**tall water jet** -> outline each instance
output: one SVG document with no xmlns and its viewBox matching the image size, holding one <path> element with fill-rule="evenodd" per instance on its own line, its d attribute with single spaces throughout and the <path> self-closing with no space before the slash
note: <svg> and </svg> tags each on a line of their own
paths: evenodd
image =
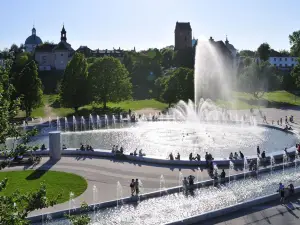
<svg viewBox="0 0 300 225">
<path fill-rule="evenodd" d="M 201 171 L 199 167 L 198 167 L 196 172 L 197 172 L 196 176 L 197 176 L 196 180 L 197 178 L 196 182 L 197 180 L 197 187 L 198 189 L 199 182 L 199 178 Z"/>
<path fill-rule="evenodd" d="M 121 185 L 119 181 L 117 183 L 117 208 L 121 203 L 122 205 L 123 194 L 123 190 Z"/>
<path fill-rule="evenodd" d="M 61 130 L 60 119 L 61 118 L 57 117 L 57 130 Z"/>
<path fill-rule="evenodd" d="M 90 113 L 89 118 L 89 130 L 94 130 L 94 124 L 92 115 Z"/>
<path fill-rule="evenodd" d="M 244 176 L 244 180 L 245 180 L 248 167 L 248 162 L 246 158 L 244 158 L 244 166 L 243 170 Z"/>
<path fill-rule="evenodd" d="M 84 131 L 85 129 L 85 120 L 83 116 L 81 116 L 81 131 Z"/>
<path fill-rule="evenodd" d="M 295 157 L 294 161 L 295 173 L 297 168 L 297 163 L 299 159 L 299 155 L 296 147 L 295 152 Z"/>
<path fill-rule="evenodd" d="M 72 192 L 70 192 L 69 197 L 69 217 L 71 215 L 71 211 L 73 208 L 74 197 L 74 193 Z M 71 224 L 70 221 L 69 224 Z"/>
<path fill-rule="evenodd" d="M 196 107 L 200 102 L 201 98 L 208 99 L 215 99 L 219 97 L 222 97 L 226 99 L 230 97 L 231 86 L 231 82 L 234 78 L 235 72 L 230 62 L 225 59 L 224 55 L 220 51 L 219 42 L 215 42 L 212 38 L 209 40 L 198 40 L 196 48 L 196 52 L 194 70 L 194 102 L 196 103 Z"/>
<path fill-rule="evenodd" d="M 96 218 L 96 204 L 98 200 L 98 190 L 96 186 L 97 185 L 93 185 L 93 205 L 94 203 L 93 212 L 94 222 L 97 220 L 95 220 Z"/>
<path fill-rule="evenodd" d="M 77 123 L 76 118 L 74 115 L 72 118 L 73 122 L 72 120 L 73 124 L 73 131 L 77 131 Z"/>
<path fill-rule="evenodd" d="M 65 131 L 69 131 L 69 127 L 67 117 L 64 118 L 65 120 L 64 124 L 65 122 Z"/>
<path fill-rule="evenodd" d="M 234 168 L 234 163 L 231 161 L 229 161 L 229 166 L 228 173 L 229 183 L 230 185 L 231 177 L 231 170 L 235 169 Z"/>
<path fill-rule="evenodd" d="M 183 181 L 184 178 L 182 172 L 179 172 L 178 179 L 179 193 L 180 193 Z"/>
<path fill-rule="evenodd" d="M 105 118 L 105 127 L 108 127 L 108 117 L 105 113 L 104 120 Z"/>
<path fill-rule="evenodd" d="M 271 155 L 270 158 L 271 174 L 273 174 L 273 168 L 275 164 L 275 159 L 273 155 Z"/>
<path fill-rule="evenodd" d="M 160 178 L 160 197 L 162 195 L 162 191 L 164 191 L 166 187 L 165 186 L 165 179 L 163 175 L 161 175 Z"/>
<path fill-rule="evenodd" d="M 282 158 L 283 162 L 282 160 L 283 170 L 282 171 L 284 175 L 285 165 L 288 161 L 288 155 L 287 154 L 283 154 L 283 160 Z"/>
<path fill-rule="evenodd" d="M 256 172 L 256 176 L 258 176 L 259 172 L 260 163 L 260 159 L 258 155 L 257 158 L 257 165 Z"/>
<path fill-rule="evenodd" d="M 96 117 L 97 129 L 100 129 L 101 127 L 101 119 L 98 114 Z"/>
</svg>

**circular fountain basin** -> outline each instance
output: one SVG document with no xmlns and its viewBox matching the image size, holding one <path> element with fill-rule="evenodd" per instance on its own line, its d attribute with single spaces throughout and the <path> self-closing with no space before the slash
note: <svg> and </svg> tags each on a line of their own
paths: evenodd
<svg viewBox="0 0 300 225">
<path fill-rule="evenodd" d="M 81 143 L 90 145 L 98 149 L 111 149 L 113 145 L 123 146 L 126 153 L 132 152 L 136 149 L 143 149 L 144 154 L 166 159 L 170 152 L 174 154 L 180 153 L 183 158 L 187 158 L 191 151 L 194 155 L 198 152 L 203 158 L 206 151 L 209 152 L 216 158 L 227 158 L 230 152 L 236 152 L 241 151 L 246 155 L 256 155 L 256 146 L 259 145 L 261 150 L 269 154 L 273 152 L 277 152 L 295 145 L 297 137 L 290 133 L 287 133 L 280 130 L 261 126 L 253 126 L 238 124 L 229 124 L 207 123 L 196 124 L 192 123 L 169 121 L 159 121 L 157 122 L 141 122 L 133 124 L 115 125 L 110 126 L 110 129 L 104 129 L 80 132 L 66 132 L 62 133 L 62 143 L 69 148 L 79 148 Z"/>
</svg>

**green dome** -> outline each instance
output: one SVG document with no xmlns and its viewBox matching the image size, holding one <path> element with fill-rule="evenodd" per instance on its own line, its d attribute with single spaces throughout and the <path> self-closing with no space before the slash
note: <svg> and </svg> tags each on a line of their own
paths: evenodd
<svg viewBox="0 0 300 225">
<path fill-rule="evenodd" d="M 30 36 L 26 39 L 25 44 L 25 45 L 29 44 L 34 45 L 38 45 L 43 43 L 41 39 L 39 39 L 41 38 L 37 36 L 33 34 L 33 35 Z"/>
</svg>

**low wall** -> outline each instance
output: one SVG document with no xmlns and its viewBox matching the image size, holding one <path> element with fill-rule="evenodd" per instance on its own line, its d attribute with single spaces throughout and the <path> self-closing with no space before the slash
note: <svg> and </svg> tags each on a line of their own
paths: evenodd
<svg viewBox="0 0 300 225">
<path fill-rule="evenodd" d="M 177 193 L 182 191 L 182 185 L 158 191 L 142 194 L 139 196 L 127 197 L 119 200 L 115 200 L 89 205 L 88 209 L 84 212 L 93 211 L 95 207 L 97 210 L 117 206 L 118 202 L 124 204 L 136 203 L 136 202 L 152 198 L 160 197 L 166 195 Z M 210 179 L 211 180 L 200 181 L 202 182 L 195 183 L 193 188 L 199 188 L 219 184 L 221 181 Z M 244 177 L 256 176 L 258 174 L 254 171 L 250 171 L 246 173 L 241 173 L 233 175 L 230 180 L 235 180 L 244 179 Z M 69 213 L 69 209 L 64 210 L 51 213 L 51 217 L 54 219 L 56 218 L 60 218 L 64 217 L 64 215 Z M 33 223 L 42 221 L 43 214 L 27 218 Z M 72 214 L 79 214 L 83 212 L 80 207 L 72 209 Z M 259 169 L 259 173 L 263 173 L 270 172 L 271 168 L 264 168 L 260 170 Z M 278 170 L 282 169 L 282 165 L 277 165 L 273 167 L 273 170 Z M 222 182 L 228 182 L 230 177 L 226 177 Z M 293 163 L 287 163 L 286 167 L 295 165 Z M 266 200 L 262 200 L 262 202 L 268 201 L 269 196 L 266 196 Z M 278 198 L 278 194 L 274 195 Z M 237 204 L 241 204 L 248 203 L 246 202 L 242 203 Z M 235 206 L 231 206 L 227 208 L 231 208 Z M 263 197 L 258 199 L 265 199 Z M 191 222 L 193 217 L 191 217 Z M 220 210 L 215 210 L 218 211 Z"/>
<path fill-rule="evenodd" d="M 274 200 L 279 200 L 279 196 L 278 192 L 273 194 L 262 197 L 257 198 L 253 200 L 246 201 L 241 203 L 237 203 L 236 205 L 231 206 L 217 210 L 215 210 L 195 216 L 184 219 L 179 221 L 175 221 L 170 223 L 164 224 L 167 225 L 180 225 L 197 224 L 201 224 L 202 221 L 206 221 L 214 218 L 232 213 L 248 208 L 250 208 L 256 205 L 263 204 L 267 202 L 276 201 Z M 295 194 L 300 193 L 300 187 L 296 187 L 295 190 Z"/>
<path fill-rule="evenodd" d="M 172 160 L 148 156 L 136 156 L 125 154 L 122 156 L 117 156 L 109 150 L 104 150 L 96 149 L 93 151 L 85 151 L 77 150 L 74 148 L 70 148 L 61 151 L 61 154 L 67 156 L 85 156 L 100 157 L 109 158 L 139 162 L 155 164 L 169 165 L 178 166 L 193 166 L 197 167 L 206 166 L 206 160 L 195 161 L 195 160 L 191 161 L 186 159 L 178 160 Z M 234 165 L 244 165 L 244 160 L 216 159 L 212 161 L 219 166 L 224 166 L 228 167 L 231 160 Z M 284 150 L 279 152 L 275 152 L 271 155 L 275 158 L 274 159 L 278 160 L 282 159 L 285 154 Z M 295 156 L 296 148 L 295 146 L 287 149 L 288 156 L 293 157 Z M 49 155 L 49 150 L 42 151 L 36 151 L 35 153 L 38 155 Z M 257 156 L 249 156 L 245 158 L 248 160 L 257 159 Z M 267 156 L 265 161 L 270 161 L 270 156 Z"/>
</svg>

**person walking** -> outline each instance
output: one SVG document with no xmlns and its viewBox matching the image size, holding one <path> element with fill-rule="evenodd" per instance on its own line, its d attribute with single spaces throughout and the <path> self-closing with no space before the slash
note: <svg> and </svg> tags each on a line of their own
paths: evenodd
<svg viewBox="0 0 300 225">
<path fill-rule="evenodd" d="M 135 189 L 135 182 L 133 178 L 130 184 L 131 191 L 132 197 L 134 195 Z"/>
<path fill-rule="evenodd" d="M 257 147 L 257 152 L 258 158 L 260 155 L 260 149 L 258 145 Z"/>
<path fill-rule="evenodd" d="M 139 181 L 140 180 L 136 179 L 135 184 L 135 190 L 137 196 L 139 193 Z"/>
</svg>

